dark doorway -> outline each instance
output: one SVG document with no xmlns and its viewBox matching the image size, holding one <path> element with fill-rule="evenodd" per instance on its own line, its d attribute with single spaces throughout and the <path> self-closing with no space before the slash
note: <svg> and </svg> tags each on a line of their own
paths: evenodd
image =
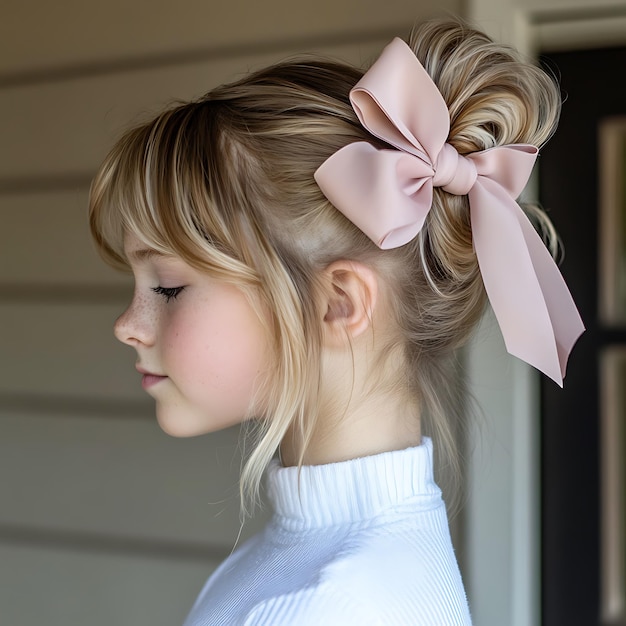
<svg viewBox="0 0 626 626">
<path fill-rule="evenodd" d="M 599 365 L 601 352 L 611 345 L 626 344 L 626 328 L 609 328 L 600 323 L 598 315 L 598 187 L 598 123 L 608 116 L 626 116 L 626 48 L 553 53 L 545 59 L 548 67 L 559 74 L 565 101 L 559 130 L 540 156 L 540 195 L 543 206 L 547 208 L 565 244 L 565 259 L 561 267 L 587 328 L 572 354 L 563 392 L 546 378 L 542 383 L 542 606 L 543 626 L 594 626 L 601 624 L 600 609 L 601 560 L 600 555 L 600 382 Z"/>
</svg>

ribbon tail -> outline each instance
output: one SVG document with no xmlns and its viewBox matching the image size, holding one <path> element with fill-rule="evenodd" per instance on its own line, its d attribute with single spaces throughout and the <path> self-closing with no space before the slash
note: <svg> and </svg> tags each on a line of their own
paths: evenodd
<svg viewBox="0 0 626 626">
<path fill-rule="evenodd" d="M 568 357 L 574 344 L 585 328 L 565 282 L 553 259 L 521 208 L 499 184 L 480 175 L 469 195 L 474 245 L 487 294 L 502 332 L 507 351 L 535 367 L 562 386 Z"/>
<path fill-rule="evenodd" d="M 541 286 L 555 331 L 556 344 L 563 379 L 565 377 L 567 361 L 574 345 L 585 329 L 583 322 L 569 290 L 562 275 L 555 262 L 542 240 L 520 207 L 516 204 L 520 224 Z"/>
</svg>

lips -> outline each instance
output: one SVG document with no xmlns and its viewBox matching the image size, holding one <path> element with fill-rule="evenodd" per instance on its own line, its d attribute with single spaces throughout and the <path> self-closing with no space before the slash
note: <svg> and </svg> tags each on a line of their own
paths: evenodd
<svg viewBox="0 0 626 626">
<path fill-rule="evenodd" d="M 160 376 L 151 374 L 147 374 L 142 377 L 142 388 L 148 389 L 168 378 L 165 376 Z"/>
<path fill-rule="evenodd" d="M 159 375 L 148 371 L 141 367 L 137 365 L 136 368 L 139 373 L 143 375 L 142 378 L 142 388 L 147 390 L 148 389 L 167 379 L 167 376 Z"/>
</svg>

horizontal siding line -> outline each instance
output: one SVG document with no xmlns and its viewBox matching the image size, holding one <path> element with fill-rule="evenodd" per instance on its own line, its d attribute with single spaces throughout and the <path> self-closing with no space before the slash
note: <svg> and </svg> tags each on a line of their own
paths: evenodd
<svg viewBox="0 0 626 626">
<path fill-rule="evenodd" d="M 206 61 L 213 61 L 298 50 L 304 53 L 309 49 L 349 44 L 356 44 L 404 35 L 408 27 L 404 25 L 399 28 L 390 28 L 328 34 L 321 34 L 236 44 L 227 44 L 190 50 L 159 53 L 101 61 L 55 67 L 47 69 L 33 69 L 0 75 L 0 89 L 7 89 L 37 84 L 63 82 L 77 79 L 181 65 Z"/>
<path fill-rule="evenodd" d="M 34 193 L 41 193 L 63 191 L 88 191 L 95 173 L 95 171 L 88 173 L 63 173 L 47 175 L 38 175 L 7 177 L 0 177 L 0 195 L 14 195 Z"/>
<path fill-rule="evenodd" d="M 33 548 L 39 548 L 95 554 L 117 555 L 129 557 L 139 557 L 178 561 L 201 562 L 222 561 L 230 552 L 230 548 L 216 545 L 122 536 L 117 536 L 94 532 L 57 530 L 5 524 L 0 524 L 0 544 Z"/>
<path fill-rule="evenodd" d="M 571 7 L 563 9 L 555 9 L 549 7 L 545 10 L 539 7 L 534 7 L 530 9 L 531 23 L 538 25 L 556 23 L 582 21 L 611 18 L 626 17 L 626 7 L 621 6 L 609 7 L 587 7 Z"/>
<path fill-rule="evenodd" d="M 48 283 L 0 283 L 0 306 L 5 305 L 66 305 L 70 304 L 91 306 L 96 305 L 120 305 L 120 314 L 123 308 L 129 301 L 132 296 L 132 287 L 120 285 L 87 285 L 82 283 L 67 285 Z"/>
<path fill-rule="evenodd" d="M 0 412 L 28 413 L 48 417 L 76 417 L 82 419 L 95 418 L 154 419 L 154 403 L 150 400 L 132 400 L 91 397 L 81 397 L 65 395 L 0 392 Z"/>
</svg>

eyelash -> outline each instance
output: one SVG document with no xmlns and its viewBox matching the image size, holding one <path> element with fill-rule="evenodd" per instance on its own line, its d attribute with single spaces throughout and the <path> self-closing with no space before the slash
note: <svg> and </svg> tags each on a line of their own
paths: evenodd
<svg viewBox="0 0 626 626">
<path fill-rule="evenodd" d="M 164 297 L 167 303 L 171 300 L 177 298 L 179 294 L 183 291 L 184 287 L 174 287 L 170 288 L 158 286 L 150 289 L 154 292 Z"/>
</svg>

